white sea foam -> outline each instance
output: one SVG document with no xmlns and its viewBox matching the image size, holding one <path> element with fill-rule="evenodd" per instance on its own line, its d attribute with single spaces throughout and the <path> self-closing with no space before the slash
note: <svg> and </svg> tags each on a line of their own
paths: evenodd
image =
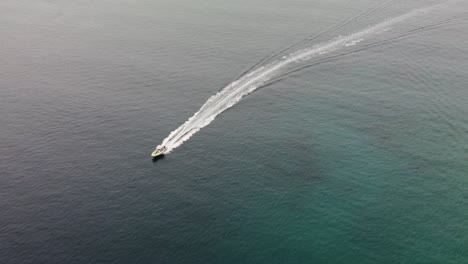
<svg viewBox="0 0 468 264">
<path fill-rule="evenodd" d="M 218 93 L 209 98 L 205 104 L 191 117 L 183 124 L 172 132 L 161 144 L 167 148 L 168 153 L 181 145 L 201 129 L 211 123 L 218 115 L 238 102 L 245 96 L 251 93 L 264 85 L 273 79 L 282 75 L 289 66 L 305 62 L 322 55 L 330 53 L 337 50 L 356 45 L 361 42 L 374 35 L 387 31 L 393 26 L 406 20 L 409 18 L 429 12 L 437 6 L 433 6 L 427 8 L 419 9 L 391 19 L 346 36 L 341 36 L 331 41 L 298 51 L 262 66 L 260 66 L 228 85 Z"/>
</svg>

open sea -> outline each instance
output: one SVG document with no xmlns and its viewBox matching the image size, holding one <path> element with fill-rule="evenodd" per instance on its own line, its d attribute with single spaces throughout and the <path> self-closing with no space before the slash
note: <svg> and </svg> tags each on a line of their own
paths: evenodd
<svg viewBox="0 0 468 264">
<path fill-rule="evenodd" d="M 288 263 L 380 263 L 468 263 L 468 2 L 452 0 L 223 0 L 0 0 L 0 264 L 111 264 L 248 263 L 259 264 Z M 150 153 L 209 99 L 257 62 L 281 60 L 304 49 L 319 48 L 376 25 L 383 25 L 344 43 L 296 63 L 304 69 L 290 73 L 283 69 L 275 73 L 278 78 L 243 97 L 165 157 L 152 161 Z M 388 25 L 379 23 L 432 5 L 431 9 Z"/>
</svg>

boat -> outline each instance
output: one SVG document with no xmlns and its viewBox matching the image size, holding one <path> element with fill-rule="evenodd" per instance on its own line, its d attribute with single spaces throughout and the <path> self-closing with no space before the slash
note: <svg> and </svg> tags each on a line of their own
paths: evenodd
<svg viewBox="0 0 468 264">
<path fill-rule="evenodd" d="M 167 150 L 167 147 L 163 146 L 157 146 L 156 150 L 153 151 L 151 155 L 152 157 L 156 157 L 164 155 L 166 150 Z"/>
</svg>

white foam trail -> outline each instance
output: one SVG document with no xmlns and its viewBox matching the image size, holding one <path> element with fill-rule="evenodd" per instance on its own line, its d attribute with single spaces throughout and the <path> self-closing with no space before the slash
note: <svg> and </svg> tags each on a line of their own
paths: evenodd
<svg viewBox="0 0 468 264">
<path fill-rule="evenodd" d="M 314 46 L 310 48 L 300 50 L 268 64 L 257 68 L 253 70 L 248 74 L 241 77 L 227 86 L 219 92 L 208 99 L 206 103 L 191 117 L 185 123 L 175 130 L 163 141 L 161 145 L 166 146 L 168 153 L 181 145 L 201 129 L 211 123 L 215 117 L 238 102 L 245 96 L 251 93 L 264 85 L 269 81 L 281 74 L 281 71 L 294 64 L 306 61 L 318 56 L 340 49 L 355 45 L 369 37 L 376 34 L 388 31 L 390 27 L 407 19 L 430 11 L 437 6 L 415 10 L 400 16 L 388 20 L 355 33 L 345 36 L 339 37 L 329 42 Z"/>
</svg>

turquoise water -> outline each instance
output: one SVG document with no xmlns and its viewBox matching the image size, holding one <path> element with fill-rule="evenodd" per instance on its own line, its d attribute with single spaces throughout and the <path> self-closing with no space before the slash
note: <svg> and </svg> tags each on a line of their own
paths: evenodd
<svg viewBox="0 0 468 264">
<path fill-rule="evenodd" d="M 468 55 L 467 22 L 462 20 L 305 69 L 249 95 L 164 158 L 153 163 L 148 157 L 156 145 L 194 113 L 208 98 L 262 58 L 376 6 L 372 1 L 203 1 L 42 1 L 9 0 L 0 2 L 0 109 L 2 124 L 0 128 L 0 263 L 463 263 L 468 262 L 468 89 Z M 320 39 L 324 41 L 355 32 L 418 7 L 429 5 L 426 1 L 388 1 L 389 6 Z M 414 17 L 369 41 L 377 41 L 438 21 L 465 14 L 468 6 L 462 2 L 449 2 L 429 16 Z"/>
</svg>

